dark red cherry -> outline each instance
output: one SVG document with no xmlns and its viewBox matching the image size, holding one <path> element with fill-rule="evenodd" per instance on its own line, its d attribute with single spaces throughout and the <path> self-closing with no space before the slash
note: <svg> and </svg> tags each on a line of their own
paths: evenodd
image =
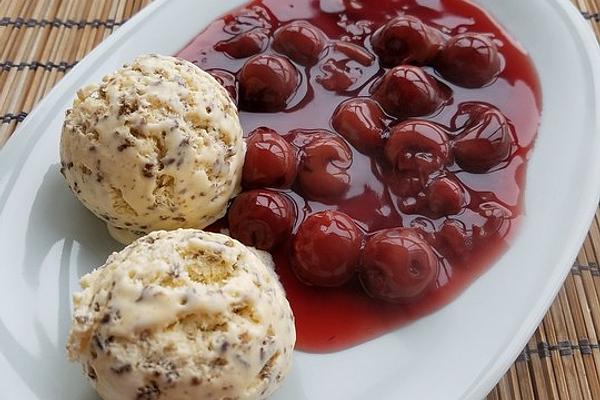
<svg viewBox="0 0 600 400">
<path fill-rule="evenodd" d="M 484 173 L 509 158 L 512 150 L 513 136 L 513 126 L 501 112 L 493 106 L 483 103 L 464 103 L 459 106 L 459 110 L 453 119 L 453 126 L 459 129 L 460 120 L 466 120 L 461 132 L 457 137 L 453 145 L 453 151 L 457 164 L 466 171 L 476 173 Z"/>
<path fill-rule="evenodd" d="M 422 178 L 441 168 L 449 161 L 450 147 L 446 132 L 439 126 L 431 122 L 420 120 L 409 120 L 400 123 L 391 129 L 390 136 L 385 146 L 385 156 L 398 172 L 411 172 L 415 173 Z"/>
<path fill-rule="evenodd" d="M 265 112 L 274 112 L 284 110 L 289 99 L 294 94 L 299 83 L 299 78 L 297 70 L 285 57 L 273 55 L 259 55 L 251 58 L 244 64 L 239 74 L 239 81 L 240 101 L 242 109 L 250 111 Z"/>
<path fill-rule="evenodd" d="M 249 31 L 241 33 L 226 41 L 220 41 L 214 46 L 215 50 L 225 53 L 231 57 L 236 59 L 249 57 L 256 54 L 260 53 L 266 49 L 269 40 L 268 35 L 268 30 L 263 28 L 255 28 Z"/>
<path fill-rule="evenodd" d="M 367 241 L 363 253 L 359 276 L 365 291 L 374 298 L 395 303 L 404 303 L 414 301 L 420 297 L 433 286 L 439 269 L 438 261 L 430 245 L 413 230 L 404 228 L 394 228 L 381 231 L 373 235 Z"/>
<path fill-rule="evenodd" d="M 298 171 L 298 183 L 303 194 L 310 199 L 326 202 L 341 196 L 349 189 L 351 180 L 348 170 L 352 163 L 352 153 L 349 147 L 341 138 L 329 133 L 315 133 L 313 138 L 303 149 Z"/>
<path fill-rule="evenodd" d="M 476 33 L 468 32 L 451 37 L 446 46 L 440 53 L 436 63 L 436 70 L 445 78 L 451 82 L 467 88 L 478 88 L 490 83 L 500 74 L 502 66 L 501 58 L 497 46 L 488 36 Z"/>
<path fill-rule="evenodd" d="M 297 160 L 295 152 L 291 145 L 284 140 L 278 133 L 268 128 L 261 127 L 256 129 L 252 132 L 247 140 L 247 147 L 242 180 L 244 188 L 271 187 L 284 188 L 292 185 L 296 176 L 297 170 Z"/>
<path fill-rule="evenodd" d="M 445 176 L 441 176 L 433 179 L 429 182 L 426 188 L 426 195 L 428 202 L 428 215 L 434 218 L 458 214 L 462 210 L 465 205 L 465 193 L 463 189 L 456 180 L 450 178 Z"/>
<path fill-rule="evenodd" d="M 236 104 L 238 100 L 237 91 L 237 84 L 236 77 L 228 71 L 220 69 L 211 69 L 206 71 L 215 78 L 227 91 L 229 95 Z"/>
<path fill-rule="evenodd" d="M 300 226 L 293 240 L 292 257 L 292 265 L 294 271 L 300 280 L 310 285 L 331 287 L 343 285 L 353 277 L 359 262 L 361 241 L 361 234 L 353 220 L 346 214 L 335 211 L 324 211 L 309 216 Z"/>
<path fill-rule="evenodd" d="M 252 190 L 241 194 L 235 198 L 228 212 L 228 221 L 231 236 L 245 244 L 264 250 L 271 250 L 289 237 L 296 217 L 296 211 L 291 202 L 285 195 L 267 190 Z"/>
<path fill-rule="evenodd" d="M 225 24 L 222 28 L 223 32 L 233 35 L 258 27 L 268 29 L 272 28 L 273 24 L 276 23 L 270 10 L 264 5 L 254 3 L 239 10 L 232 14 L 226 15 L 222 19 Z"/>
<path fill-rule="evenodd" d="M 385 127 L 384 114 L 377 102 L 368 98 L 354 98 L 345 101 L 338 106 L 333 115 L 332 120 L 332 124 L 335 130 L 343 136 L 357 149 L 362 152 L 369 153 L 378 151 L 383 148 Z"/>
<path fill-rule="evenodd" d="M 434 58 L 442 48 L 444 43 L 444 39 L 441 32 L 425 24 L 419 19 L 415 17 L 406 15 L 402 15 L 392 19 L 382 27 L 373 35 L 372 42 L 373 49 L 378 56 L 382 65 L 386 67 L 392 67 L 404 64 L 413 64 L 424 65 Z"/>
<path fill-rule="evenodd" d="M 424 215 L 428 215 L 429 213 L 427 206 L 428 203 L 427 198 L 424 192 L 421 192 L 413 196 L 408 197 L 404 197 L 400 196 L 397 200 L 397 206 L 400 211 L 405 214 L 410 215 L 419 214 Z"/>
<path fill-rule="evenodd" d="M 402 65 L 389 70 L 375 85 L 372 89 L 372 97 L 379 102 L 385 111 L 389 114 L 399 118 L 417 117 L 432 114 L 440 108 L 447 102 L 449 95 L 445 92 L 437 81 L 423 70 L 418 67 L 406 65 Z"/>
<path fill-rule="evenodd" d="M 427 174 L 421 174 L 414 171 L 398 171 L 389 180 L 388 185 L 393 193 L 401 197 L 415 197 L 420 193 L 424 191 L 428 176 Z"/>
<path fill-rule="evenodd" d="M 318 28 L 306 21 L 298 20 L 289 23 L 277 29 L 273 36 L 273 48 L 274 50 L 287 56 L 294 61 L 302 65 L 308 66 L 316 64 L 322 51 L 326 45 L 327 39 L 324 33 Z"/>
<path fill-rule="evenodd" d="M 456 219 L 448 218 L 443 223 L 438 232 L 435 233 L 436 249 L 443 255 L 451 260 L 464 260 L 470 255 L 474 247 L 474 243 L 472 231 L 468 230 L 464 223 L 461 221 Z"/>
</svg>

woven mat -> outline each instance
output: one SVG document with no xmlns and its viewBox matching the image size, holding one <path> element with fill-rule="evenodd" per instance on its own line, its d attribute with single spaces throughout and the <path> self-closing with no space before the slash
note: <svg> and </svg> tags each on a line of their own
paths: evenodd
<svg viewBox="0 0 600 400">
<path fill-rule="evenodd" d="M 0 105 L 0 145 L 4 143 L 37 102 L 61 79 L 68 70 L 114 30 L 147 4 L 151 0 L 114 0 L 92 1 L 60 0 L 0 0 Z M 490 394 L 488 399 L 600 399 L 600 348 L 598 339 L 600 329 L 600 209 L 576 262 L 556 300 L 544 320 L 515 363 Z M 572 0 L 592 26 L 600 39 L 600 0 Z"/>
</svg>

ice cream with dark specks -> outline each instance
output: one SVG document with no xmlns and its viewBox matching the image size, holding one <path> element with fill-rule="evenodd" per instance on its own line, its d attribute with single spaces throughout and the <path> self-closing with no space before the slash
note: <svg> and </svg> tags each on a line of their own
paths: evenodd
<svg viewBox="0 0 600 400">
<path fill-rule="evenodd" d="M 72 107 L 67 111 L 62 133 L 60 151 L 62 172 L 71 190 L 84 205 L 108 224 L 110 232 L 119 241 L 127 243 L 136 237 L 154 230 L 184 228 L 203 228 L 223 216 L 230 198 L 239 192 L 245 148 L 236 106 L 221 85 L 211 76 L 190 62 L 178 58 L 155 55 L 144 55 L 103 78 L 100 83 L 90 85 L 78 91 Z"/>
<path fill-rule="evenodd" d="M 279 386 L 289 372 L 296 335 L 293 316 L 268 254 L 255 251 L 226 236 L 192 229 L 181 229 L 173 231 L 157 231 L 137 240 L 120 252 L 110 256 L 104 265 L 81 279 L 82 291 L 74 296 L 73 322 L 67 346 L 70 359 L 79 362 L 93 386 L 105 400 L 180 400 L 265 399 Z"/>
</svg>

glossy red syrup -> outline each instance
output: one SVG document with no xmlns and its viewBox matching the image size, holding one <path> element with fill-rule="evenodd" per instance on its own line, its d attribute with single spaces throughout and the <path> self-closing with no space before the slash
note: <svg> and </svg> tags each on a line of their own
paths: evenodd
<svg viewBox="0 0 600 400">
<path fill-rule="evenodd" d="M 296 208 L 295 232 L 308 215 L 323 210 L 338 210 L 352 217 L 364 234 L 368 235 L 387 228 L 416 227 L 430 243 L 441 265 L 433 289 L 408 304 L 391 304 L 369 297 L 363 290 L 357 277 L 342 287 L 319 287 L 304 285 L 293 272 L 288 260 L 292 251 L 290 238 L 273 251 L 277 268 L 296 317 L 298 349 L 313 352 L 326 352 L 340 350 L 376 337 L 438 309 L 453 299 L 478 276 L 507 248 L 522 215 L 522 197 L 527 159 L 537 132 L 541 108 L 541 93 L 535 70 L 525 51 L 481 9 L 464 0 L 259 0 L 253 1 L 215 21 L 178 54 L 206 70 L 217 70 L 232 94 L 238 95 L 234 77 L 253 54 L 281 54 L 272 49 L 275 29 L 293 20 L 304 20 L 321 29 L 330 42 L 343 41 L 341 46 L 329 46 L 324 51 L 328 52 L 318 60 L 302 55 L 301 64 L 293 63 L 299 73 L 299 84 L 284 110 L 271 113 L 240 111 L 241 121 L 246 135 L 261 125 L 278 131 L 290 144 L 296 144 L 312 130 L 325 129 L 333 132 L 332 115 L 342 101 L 359 96 L 370 96 L 375 81 L 390 69 L 381 67 L 371 46 L 371 37 L 378 28 L 397 15 L 411 15 L 449 36 L 469 32 L 491 34 L 502 56 L 503 70 L 493 83 L 478 89 L 470 89 L 452 84 L 428 65 L 422 68 L 452 90 L 452 97 L 438 112 L 422 118 L 440 124 L 453 136 L 453 119 L 462 103 L 483 102 L 494 105 L 514 126 L 513 149 L 509 158 L 485 173 L 466 173 L 456 162 L 445 168 L 452 183 L 442 182 L 434 188 L 441 192 L 458 184 L 464 188 L 465 196 L 455 202 L 467 201 L 467 206 L 458 214 L 449 218 L 420 212 L 419 205 L 399 207 L 399 199 L 390 186 L 393 172 L 382 155 L 365 155 L 352 146 L 353 160 L 347 171 L 351 181 L 349 189 L 340 197 L 322 202 L 304 199 L 297 183 L 289 189 L 277 189 L 291 199 Z M 466 246 L 458 233 L 462 228 L 483 238 Z M 346 56 L 353 51 L 344 47 L 344 43 L 355 44 L 366 51 L 353 61 Z M 394 125 L 403 120 L 386 115 L 386 126 Z M 494 204 L 487 215 L 482 210 L 482 204 Z M 441 203 L 436 206 L 440 211 L 455 206 Z M 238 34 L 251 30 L 252 34 L 240 39 Z M 226 219 L 212 228 L 224 227 Z M 283 41 L 278 45 L 282 48 L 288 44 Z M 462 165 L 470 165 L 468 158 Z"/>
</svg>

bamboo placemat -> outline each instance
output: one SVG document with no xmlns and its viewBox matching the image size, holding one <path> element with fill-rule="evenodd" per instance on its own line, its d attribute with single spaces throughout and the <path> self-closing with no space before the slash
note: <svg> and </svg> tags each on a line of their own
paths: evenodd
<svg viewBox="0 0 600 400">
<path fill-rule="evenodd" d="M 34 105 L 81 59 L 99 43 L 152 0 L 0 0 L 0 100 L 0 145 L 4 143 L 28 114 Z M 576 262 L 556 300 L 536 332 L 515 363 L 490 394 L 488 400 L 571 399 L 600 399 L 600 267 L 600 209 Z M 600 0 L 572 0 L 592 26 L 596 34 L 600 39 Z"/>
</svg>

